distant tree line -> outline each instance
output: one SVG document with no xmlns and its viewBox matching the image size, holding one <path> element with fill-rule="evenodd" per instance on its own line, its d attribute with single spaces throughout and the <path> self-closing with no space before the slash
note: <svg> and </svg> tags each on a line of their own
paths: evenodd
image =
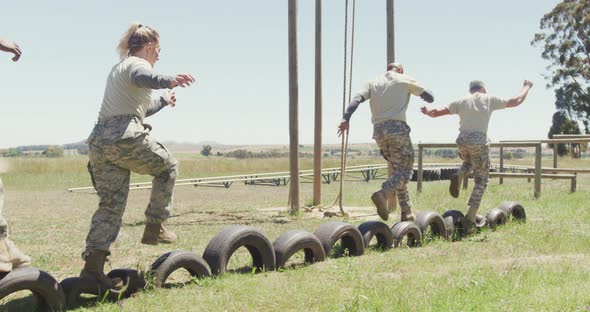
<svg viewBox="0 0 590 312">
<path fill-rule="evenodd" d="M 5 157 L 37 156 L 52 157 L 62 157 L 66 154 L 66 150 L 75 151 L 79 154 L 84 155 L 88 155 L 88 145 L 82 141 L 78 143 L 66 144 L 61 146 L 57 145 L 34 145 L 20 146 L 2 151 L 0 151 L 0 156 Z"/>
</svg>

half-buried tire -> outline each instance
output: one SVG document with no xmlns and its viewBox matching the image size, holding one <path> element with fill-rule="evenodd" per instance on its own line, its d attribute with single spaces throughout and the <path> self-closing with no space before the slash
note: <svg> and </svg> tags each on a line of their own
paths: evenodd
<svg viewBox="0 0 590 312">
<path fill-rule="evenodd" d="M 358 228 L 363 238 L 365 248 L 368 248 L 371 240 L 375 237 L 377 241 L 377 248 L 384 250 L 392 247 L 393 243 L 393 235 L 389 226 L 382 222 L 376 221 L 368 221 L 361 224 Z"/>
<path fill-rule="evenodd" d="M 498 226 L 506 223 L 507 221 L 507 216 L 505 211 L 499 208 L 493 208 L 486 216 L 487 225 L 492 229 L 494 229 Z"/>
<path fill-rule="evenodd" d="M 353 225 L 341 222 L 329 222 L 321 225 L 314 233 L 314 234 L 320 241 L 324 249 L 326 256 L 338 257 L 344 254 L 345 250 L 348 250 L 348 255 L 353 256 L 359 256 L 364 254 L 364 244 L 362 236 L 359 230 L 355 227 Z M 336 252 L 332 252 L 333 247 L 339 240 L 341 243 L 341 250 Z"/>
<path fill-rule="evenodd" d="M 112 278 L 119 278 L 123 281 L 124 287 L 124 291 L 120 292 L 122 297 L 128 297 L 137 292 L 145 288 L 146 284 L 146 281 L 143 275 L 136 270 L 130 269 L 114 269 L 107 274 L 107 277 Z"/>
<path fill-rule="evenodd" d="M 203 259 L 208 263 L 213 275 L 218 275 L 223 274 L 226 270 L 229 259 L 238 248 L 245 247 L 249 252 L 252 257 L 254 267 L 259 271 L 274 271 L 276 266 L 274 250 L 270 241 L 258 230 L 252 227 L 244 226 L 231 226 L 225 228 L 212 239 L 207 246 L 203 255 Z"/>
<path fill-rule="evenodd" d="M 448 237 L 452 239 L 459 239 L 459 238 L 467 235 L 468 225 L 464 215 L 461 211 L 455 210 L 448 210 L 441 214 L 447 228 Z"/>
<path fill-rule="evenodd" d="M 308 264 L 325 260 L 325 252 L 319 239 L 313 234 L 307 231 L 301 230 L 290 230 L 281 235 L 274 241 L 273 246 L 276 258 L 276 268 L 283 268 L 292 255 L 301 250 L 304 250 L 305 263 Z"/>
<path fill-rule="evenodd" d="M 391 229 L 393 235 L 395 248 L 404 247 L 416 247 L 420 246 L 422 238 L 421 232 L 419 228 L 416 224 L 412 222 L 405 221 L 403 222 L 399 222 L 394 224 Z"/>
<path fill-rule="evenodd" d="M 15 292 L 26 290 L 30 291 L 39 298 L 40 305 L 39 310 L 46 311 L 61 311 L 65 309 L 66 300 L 60 284 L 49 274 L 34 267 L 21 267 L 10 272 L 1 274 L 0 287 L 0 299 L 1 299 Z"/>
<path fill-rule="evenodd" d="M 170 275 L 178 269 L 186 269 L 192 277 L 201 278 L 211 276 L 211 269 L 205 260 L 196 254 L 192 252 L 180 250 L 169 252 L 164 254 L 154 261 L 150 268 L 150 274 L 153 278 L 155 288 L 156 287 L 162 287 Z"/>
<path fill-rule="evenodd" d="M 101 289 L 96 280 L 87 278 L 75 277 L 64 279 L 60 284 L 65 295 L 67 307 L 71 309 L 79 307 L 84 302 L 101 300 L 104 298 L 113 301 L 129 297 L 140 290 L 145 288 L 146 282 L 143 276 L 137 270 L 129 269 L 114 269 L 106 275 L 110 278 L 120 278 L 123 283 L 123 287 L 119 289 Z M 81 298 L 81 294 L 88 294 L 97 296 L 95 299 Z"/>
<path fill-rule="evenodd" d="M 60 284 L 64 292 L 66 299 L 67 309 L 73 309 L 77 308 L 81 306 L 83 302 L 87 302 L 93 299 L 81 298 L 81 294 L 90 294 L 98 296 L 100 295 L 101 291 L 98 285 L 95 280 L 78 277 L 65 278 L 67 279 L 62 280 Z"/>
<path fill-rule="evenodd" d="M 426 232 L 427 234 L 429 229 L 430 229 L 429 233 L 434 237 L 441 237 L 447 240 L 448 235 L 445 223 L 441 215 L 433 211 L 427 211 L 418 213 L 415 220 L 416 224 L 420 229 L 424 240 Z"/>
<path fill-rule="evenodd" d="M 517 202 L 511 201 L 506 201 L 508 202 L 504 202 L 497 208 L 499 208 L 505 211 L 507 216 L 511 217 L 515 220 L 521 222 L 526 222 L 526 214 L 525 210 L 522 205 Z"/>
</svg>

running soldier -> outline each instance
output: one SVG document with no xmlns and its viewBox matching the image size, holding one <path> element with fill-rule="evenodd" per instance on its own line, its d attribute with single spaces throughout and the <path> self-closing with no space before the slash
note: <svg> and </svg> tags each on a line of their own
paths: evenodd
<svg viewBox="0 0 590 312">
<path fill-rule="evenodd" d="M 174 92 L 167 91 L 159 99 L 151 99 L 152 89 L 171 89 L 178 86 L 183 87 L 188 86 L 196 80 L 189 74 L 179 74 L 175 76 L 164 76 L 153 71 L 153 66 L 159 60 L 160 47 L 159 34 L 154 28 L 139 24 L 133 24 L 120 41 L 118 48 L 121 61 L 113 67 L 108 76 L 103 100 L 97 123 L 88 139 L 89 149 L 89 161 L 88 168 L 95 188 L 100 199 L 98 209 L 93 215 L 89 232 L 86 241 L 86 250 L 81 254 L 86 263 L 80 277 L 94 278 L 102 287 L 112 288 L 117 283 L 104 276 L 104 265 L 111 245 L 116 239 L 120 229 L 128 195 L 131 171 L 153 176 L 151 197 L 145 212 L 146 220 L 145 230 L 141 242 L 145 244 L 171 243 L 176 240 L 176 235 L 161 225 L 169 217 L 172 204 L 175 181 L 178 173 L 178 162 L 165 148 L 150 135 L 151 126 L 143 122 L 145 118 L 156 113 L 166 106 L 175 106 L 176 100 Z"/>
<path fill-rule="evenodd" d="M 489 157 L 489 141 L 487 137 L 488 124 L 493 111 L 506 108 L 519 106 L 526 98 L 529 91 L 534 84 L 530 81 L 525 79 L 522 89 L 518 95 L 509 99 L 504 99 L 488 94 L 482 81 L 476 80 L 470 82 L 469 89 L 470 94 L 453 101 L 441 109 L 429 109 L 423 106 L 420 111 L 433 118 L 451 114 L 458 114 L 460 119 L 460 132 L 457 140 L 459 156 L 463 159 L 462 166 L 456 174 L 452 176 L 449 189 L 451 196 L 458 198 L 461 180 L 472 171 L 475 184 L 467 205 L 468 211 L 466 216 L 472 227 L 476 224 L 476 215 L 488 182 L 490 162 Z"/>
<path fill-rule="evenodd" d="M 31 259 L 30 257 L 22 253 L 18 248 L 9 238 L 8 225 L 2 214 L 4 202 L 4 190 L 2 181 L 0 178 L 0 272 L 9 272 L 19 267 L 30 265 Z M 15 42 L 0 38 L 0 51 L 8 52 L 14 54 L 12 59 L 14 62 L 18 61 L 22 53 L 21 49 Z"/>
<path fill-rule="evenodd" d="M 387 67 L 387 72 L 368 82 L 357 95 L 350 102 L 338 128 L 339 135 L 349 130 L 349 122 L 352 115 L 361 103 L 370 99 L 370 106 L 372 114 L 372 122 L 374 126 L 373 137 L 377 143 L 383 156 L 391 165 L 394 171 L 392 176 L 382 184 L 382 189 L 372 194 L 371 198 L 377 209 L 379 216 L 384 220 L 388 220 L 389 216 L 387 199 L 391 196 L 392 192 L 396 192 L 401 210 L 401 221 L 414 221 L 414 215 L 411 210 L 411 204 L 407 185 L 413 174 L 414 151 L 409 134 L 411 129 L 406 122 L 406 113 L 411 95 L 419 96 L 425 101 L 431 104 L 434 100 L 433 95 L 422 87 L 416 80 L 405 74 L 402 64 L 396 63 L 390 63 Z"/>
</svg>

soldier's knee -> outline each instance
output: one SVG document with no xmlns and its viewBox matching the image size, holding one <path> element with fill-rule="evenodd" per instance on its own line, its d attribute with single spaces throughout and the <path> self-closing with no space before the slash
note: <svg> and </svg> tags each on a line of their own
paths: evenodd
<svg viewBox="0 0 590 312">
<path fill-rule="evenodd" d="M 175 158 L 173 164 L 173 165 L 171 169 L 171 177 L 175 178 L 174 179 L 178 176 L 179 172 L 179 163 Z"/>
<path fill-rule="evenodd" d="M 179 162 L 172 158 L 170 167 L 166 170 L 162 172 L 159 176 L 164 177 L 168 180 L 176 180 L 177 177 L 179 173 Z"/>
</svg>

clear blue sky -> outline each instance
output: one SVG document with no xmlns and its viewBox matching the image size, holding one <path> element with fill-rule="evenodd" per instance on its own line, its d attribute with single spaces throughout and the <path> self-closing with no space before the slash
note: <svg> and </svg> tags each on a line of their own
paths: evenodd
<svg viewBox="0 0 590 312">
<path fill-rule="evenodd" d="M 187 89 L 177 89 L 178 102 L 176 108 L 166 109 L 147 120 L 154 128 L 154 135 L 162 141 L 195 142 L 206 140 L 229 144 L 288 144 L 287 0 L 229 1 L 73 1 L 23 1 L 3 1 L 0 16 L 0 37 L 12 39 L 20 44 L 24 52 L 20 61 L 14 64 L 7 53 L 0 55 L 1 94 L 0 127 L 0 148 L 33 144 L 61 144 L 79 141 L 87 137 L 96 119 L 109 70 L 119 60 L 115 49 L 121 35 L 133 21 L 139 21 L 159 30 L 162 42 L 162 52 L 156 70 L 169 74 L 188 72 L 197 76 L 198 85 Z M 396 25 L 396 60 L 404 64 L 407 73 L 435 92 L 437 106 L 467 93 L 468 81 L 475 79 L 485 80 L 489 93 L 509 97 L 519 92 L 523 79 L 532 79 L 536 84 L 526 102 L 520 107 L 497 112 L 493 115 L 488 135 L 494 141 L 505 139 L 534 139 L 546 137 L 554 110 L 554 92 L 546 89 L 542 74 L 547 63 L 540 58 L 540 51 L 529 44 L 538 28 L 540 18 L 557 4 L 558 0 L 434 1 L 399 1 L 395 3 Z M 342 95 L 344 0 L 324 1 L 323 12 L 324 104 L 323 133 L 324 143 L 338 143 L 336 127 L 341 117 Z M 385 0 L 357 1 L 356 37 L 353 82 L 353 94 L 366 81 L 384 72 L 386 57 L 386 29 Z M 300 140 L 302 144 L 313 144 L 314 76 L 314 0 L 299 0 Z M 408 118 L 414 142 L 453 142 L 458 132 L 458 120 L 456 116 L 431 119 L 419 113 L 421 99 L 413 98 L 410 103 Z M 352 118 L 350 142 L 370 142 L 372 129 L 368 105 L 363 103 Z"/>
</svg>

